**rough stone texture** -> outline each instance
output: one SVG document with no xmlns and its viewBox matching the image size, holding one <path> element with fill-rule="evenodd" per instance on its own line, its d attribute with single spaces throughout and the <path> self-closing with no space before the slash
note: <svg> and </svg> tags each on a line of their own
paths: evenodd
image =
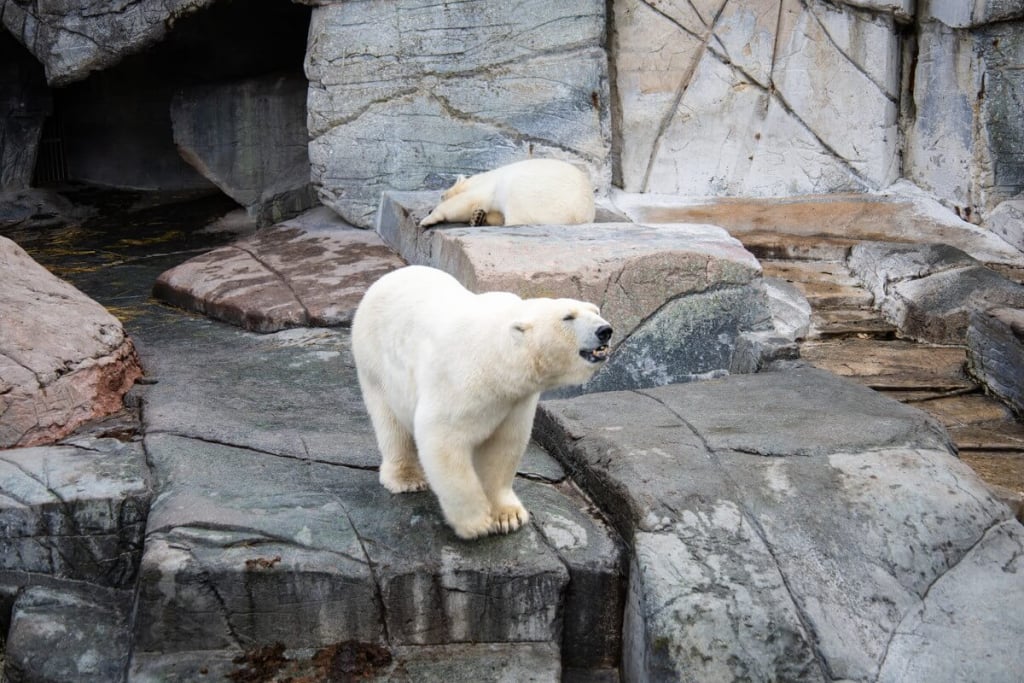
<svg viewBox="0 0 1024 683">
<path fill-rule="evenodd" d="M 991 231 L 1019 250 L 1024 252 L 1024 195 L 1017 198 L 1000 203 L 989 215 L 986 224 Z"/>
<path fill-rule="evenodd" d="M 882 192 L 866 194 L 841 193 L 790 198 L 748 199 L 743 198 L 691 199 L 675 196 L 615 192 L 612 196 L 613 204 L 632 221 L 648 224 L 677 223 L 708 223 L 723 227 L 763 258 L 845 260 L 852 246 L 863 241 L 887 241 L 948 244 L 966 252 L 981 262 L 1014 265 L 1022 265 L 1022 253 L 991 232 L 958 218 L 936 200 L 909 183 L 901 181 Z"/>
<path fill-rule="evenodd" d="M 1024 63 L 1024 21 L 1018 16 L 1017 20 L 986 24 L 970 29 L 952 28 L 941 20 L 921 22 L 918 41 L 919 51 L 913 96 L 916 114 L 908 128 L 904 174 L 910 179 L 955 207 L 961 215 L 976 220 L 1024 189 L 1024 128 L 1019 115 L 1024 97 L 1024 79 L 1021 68 Z M 972 11 L 967 3 L 944 2 L 937 5 L 938 15 L 954 5 L 962 6 L 965 13 Z M 975 3 L 976 12 L 982 3 Z"/>
<path fill-rule="evenodd" d="M 1024 529 L 1018 521 L 1007 521 L 988 530 L 984 538 L 954 567 L 931 586 L 924 600 L 903 619 L 889 645 L 886 659 L 879 671 L 877 680 L 886 683 L 914 680 L 945 681 L 972 680 L 1010 681 L 1020 676 L 1020 656 L 1014 640 L 1005 636 L 1024 632 L 1024 619 L 1019 610 L 1005 610 L 1006 605 L 1019 604 L 1024 597 L 1024 587 L 1019 577 L 1024 570 Z"/>
<path fill-rule="evenodd" d="M 994 306 L 1024 307 L 1024 286 L 1012 281 L 981 265 L 960 250 L 944 245 L 913 245 L 893 243 L 862 243 L 852 249 L 849 264 L 851 270 L 875 295 L 875 304 L 904 336 L 927 342 L 965 344 L 970 316 L 974 310 L 985 310 Z"/>
<path fill-rule="evenodd" d="M 472 291 L 511 291 L 523 297 L 568 297 L 594 302 L 615 330 L 612 357 L 585 386 L 560 390 L 557 395 L 631 388 L 691 380 L 729 371 L 742 333 L 773 328 L 757 260 L 722 229 L 711 225 L 604 223 L 503 228 L 419 227 L 417 220 L 437 197 L 431 193 L 389 193 L 383 197 L 376 227 L 382 238 L 409 262 L 433 266 L 449 272 Z"/>
<path fill-rule="evenodd" d="M 1019 538 L 1019 526 L 967 466 L 953 456 L 946 433 L 927 415 L 820 370 L 797 369 L 629 392 L 611 392 L 542 403 L 536 433 L 605 509 L 634 548 L 623 648 L 627 680 L 873 680 L 879 671 L 928 665 L 918 646 L 974 669 L 976 680 L 999 679 L 998 672 L 1021 669 L 1024 659 L 1016 650 L 996 662 L 983 655 L 1001 650 L 1007 631 L 991 614 L 993 601 L 1021 594 L 1024 574 L 1011 572 L 1020 555 L 1020 543 L 991 541 L 1001 527 Z M 975 600 L 954 600 L 955 582 L 973 580 Z M 919 644 L 911 634 L 927 630 L 936 639 Z M 907 649 L 890 649 L 904 634 Z M 936 680 L 959 680 L 946 670 Z M 912 625 L 919 612 L 926 627 Z M 987 566 L 987 576 L 971 567 Z M 940 597 L 934 589 L 949 584 Z"/>
<path fill-rule="evenodd" d="M 610 182 L 610 137 L 607 60 L 604 50 L 605 4 L 602 0 L 576 0 L 556 3 L 534 0 L 516 4 L 492 3 L 476 0 L 439 6 L 426 0 L 402 0 L 384 3 L 332 3 L 314 8 L 305 70 L 310 82 L 308 105 L 312 177 L 322 202 L 359 227 L 371 227 L 381 191 L 447 187 L 458 173 L 471 174 L 531 156 L 560 158 L 584 164 L 597 188 L 607 189 Z"/>
<path fill-rule="evenodd" d="M 142 373 L 131 340 L 127 338 L 119 321 L 98 304 L 67 283 L 50 274 L 10 240 L 0 236 L 0 288 L 5 293 L 0 300 L 0 447 L 27 446 L 55 442 L 88 420 L 115 412 L 122 407 L 122 397 Z"/>
<path fill-rule="evenodd" d="M 621 186 L 627 191 L 706 196 L 772 196 L 886 187 L 898 174 L 897 106 L 900 81 L 899 48 L 892 14 L 836 8 L 819 0 L 757 0 L 753 2 L 650 3 L 637 0 L 614 2 L 614 35 L 612 46 L 620 119 Z"/>
<path fill-rule="evenodd" d="M 930 0 L 921 7 L 922 18 L 939 20 L 948 26 L 958 28 L 968 28 L 988 23 L 1024 18 L 1024 3 L 1020 0 Z"/>
<path fill-rule="evenodd" d="M 58 0 L 54 2 L 41 2 L 37 0 L 11 0 L 3 4 L 2 23 L 45 67 L 47 81 L 54 86 L 64 85 L 85 78 L 90 72 L 107 68 L 119 62 L 124 56 L 138 51 L 161 40 L 175 20 L 210 4 L 214 0 L 125 0 L 115 3 L 83 3 L 72 0 Z"/>
<path fill-rule="evenodd" d="M 7 34 L 0 33 L 0 111 L 4 112 L 0 120 L 0 192 L 28 188 L 32 180 L 44 121 L 52 109 L 52 99 L 45 85 L 41 67 Z"/>
<path fill-rule="evenodd" d="M 320 208 L 195 257 L 160 275 L 154 287 L 154 295 L 163 301 L 256 331 L 271 332 L 291 327 L 348 325 L 367 286 L 385 273 L 404 264 L 375 234 L 353 228 L 328 209 Z"/>
<path fill-rule="evenodd" d="M 23 585 L 24 579 L 19 576 L 68 579 L 116 588 L 128 588 L 133 585 L 142 551 L 143 538 L 150 495 L 144 454 L 140 444 L 108 438 L 73 446 L 51 446 L 0 451 L 0 479 L 4 484 L 0 496 L 0 588 L 7 589 Z"/>
<path fill-rule="evenodd" d="M 308 84 L 301 74 L 285 74 L 212 85 L 200 85 L 178 90 L 171 102 L 170 114 L 175 143 L 183 158 L 230 197 L 244 206 L 260 226 L 269 225 L 297 214 L 316 205 L 315 194 L 310 183 L 305 104 Z"/>
<path fill-rule="evenodd" d="M 972 374 L 984 383 L 988 389 L 1006 402 L 1020 416 L 1024 417 L 1024 310 L 998 307 L 987 310 L 976 310 L 972 312 L 967 332 L 968 368 Z"/>
<path fill-rule="evenodd" d="M 10 683 L 32 683 L 40 681 L 74 681 L 84 683 L 110 683 L 123 680 L 127 667 L 130 642 L 128 622 L 132 596 L 131 591 L 105 590 L 79 584 L 57 588 L 34 587 L 23 592 L 13 606 L 10 629 L 7 635 L 4 680 Z"/>
<path fill-rule="evenodd" d="M 320 648 L 349 639 L 385 645 L 413 671 L 444 671 L 443 647 L 492 642 L 517 663 L 513 670 L 545 680 L 557 679 L 564 665 L 588 672 L 606 672 L 618 662 L 619 646 L 616 625 L 623 608 L 623 550 L 614 533 L 589 510 L 589 503 L 566 482 L 560 468 L 538 449 L 532 448 L 516 487 L 534 514 L 534 523 L 517 534 L 464 543 L 450 532 L 431 493 L 392 496 L 376 481 L 379 458 L 371 427 L 362 405 L 345 331 L 304 329 L 257 336 L 199 319 L 186 319 L 170 329 L 161 325 L 141 334 L 140 348 L 158 382 L 145 388 L 146 443 L 159 496 L 152 506 L 142 564 L 132 670 L 136 680 L 190 680 L 202 661 L 223 662 L 255 647 L 280 642 L 289 648 Z M 469 651 L 466 672 L 480 666 L 481 680 L 501 680 Z M 204 357 L 201 368 L 187 359 Z"/>
</svg>

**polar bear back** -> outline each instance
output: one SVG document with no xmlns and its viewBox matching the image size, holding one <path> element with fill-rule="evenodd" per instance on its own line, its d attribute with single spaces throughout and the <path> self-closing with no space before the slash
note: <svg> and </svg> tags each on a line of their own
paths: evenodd
<svg viewBox="0 0 1024 683">
<path fill-rule="evenodd" d="M 551 159 L 531 159 L 509 164 L 488 173 L 493 174 L 493 206 L 488 210 L 503 213 L 505 225 L 552 224 L 577 224 L 593 222 L 595 217 L 593 188 L 588 175 L 568 162 Z"/>
</svg>

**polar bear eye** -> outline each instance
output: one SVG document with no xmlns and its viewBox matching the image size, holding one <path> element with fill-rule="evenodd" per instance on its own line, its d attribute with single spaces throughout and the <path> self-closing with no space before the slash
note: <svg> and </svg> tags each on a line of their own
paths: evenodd
<svg viewBox="0 0 1024 683">
<path fill-rule="evenodd" d="M 570 313 L 563 317 L 563 321 L 571 321 L 575 320 L 576 316 L 574 313 Z"/>
</svg>

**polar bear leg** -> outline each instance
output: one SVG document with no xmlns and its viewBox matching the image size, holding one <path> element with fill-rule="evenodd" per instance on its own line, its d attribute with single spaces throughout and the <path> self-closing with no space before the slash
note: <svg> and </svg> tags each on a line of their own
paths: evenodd
<svg viewBox="0 0 1024 683">
<path fill-rule="evenodd" d="M 416 438 L 425 474 L 431 489 L 437 496 L 446 520 L 458 536 L 464 539 L 470 539 L 489 534 L 494 526 L 490 502 L 485 494 L 473 465 L 472 456 L 472 446 L 456 436 L 447 427 L 421 428 L 418 419 Z"/>
<path fill-rule="evenodd" d="M 401 425 L 388 405 L 382 393 L 367 382 L 362 382 L 364 400 L 374 428 L 382 458 L 379 474 L 380 483 L 392 493 L 397 493 L 421 491 L 427 488 L 427 482 L 418 460 L 413 436 Z"/>
<path fill-rule="evenodd" d="M 468 222 L 474 213 L 479 208 L 479 203 L 472 192 L 462 192 L 443 201 L 436 207 L 426 217 L 420 221 L 420 226 L 425 227 L 444 222 Z"/>
<path fill-rule="evenodd" d="M 528 522 L 529 514 L 513 490 L 512 484 L 531 434 L 538 397 L 532 396 L 517 405 L 489 439 L 476 450 L 475 465 L 486 495 L 490 501 L 494 523 L 492 530 L 497 533 L 507 533 L 517 530 Z"/>
</svg>

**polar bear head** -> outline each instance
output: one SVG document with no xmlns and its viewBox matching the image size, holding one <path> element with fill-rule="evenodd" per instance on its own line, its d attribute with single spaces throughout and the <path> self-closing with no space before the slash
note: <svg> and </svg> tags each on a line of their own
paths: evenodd
<svg viewBox="0 0 1024 683">
<path fill-rule="evenodd" d="M 523 300 L 522 315 L 513 322 L 512 328 L 518 344 L 526 350 L 534 377 L 540 386 L 547 389 L 586 382 L 605 361 L 609 353 L 608 343 L 613 331 L 609 323 L 600 316 L 598 307 L 591 303 L 570 299 L 535 298 Z"/>
</svg>

